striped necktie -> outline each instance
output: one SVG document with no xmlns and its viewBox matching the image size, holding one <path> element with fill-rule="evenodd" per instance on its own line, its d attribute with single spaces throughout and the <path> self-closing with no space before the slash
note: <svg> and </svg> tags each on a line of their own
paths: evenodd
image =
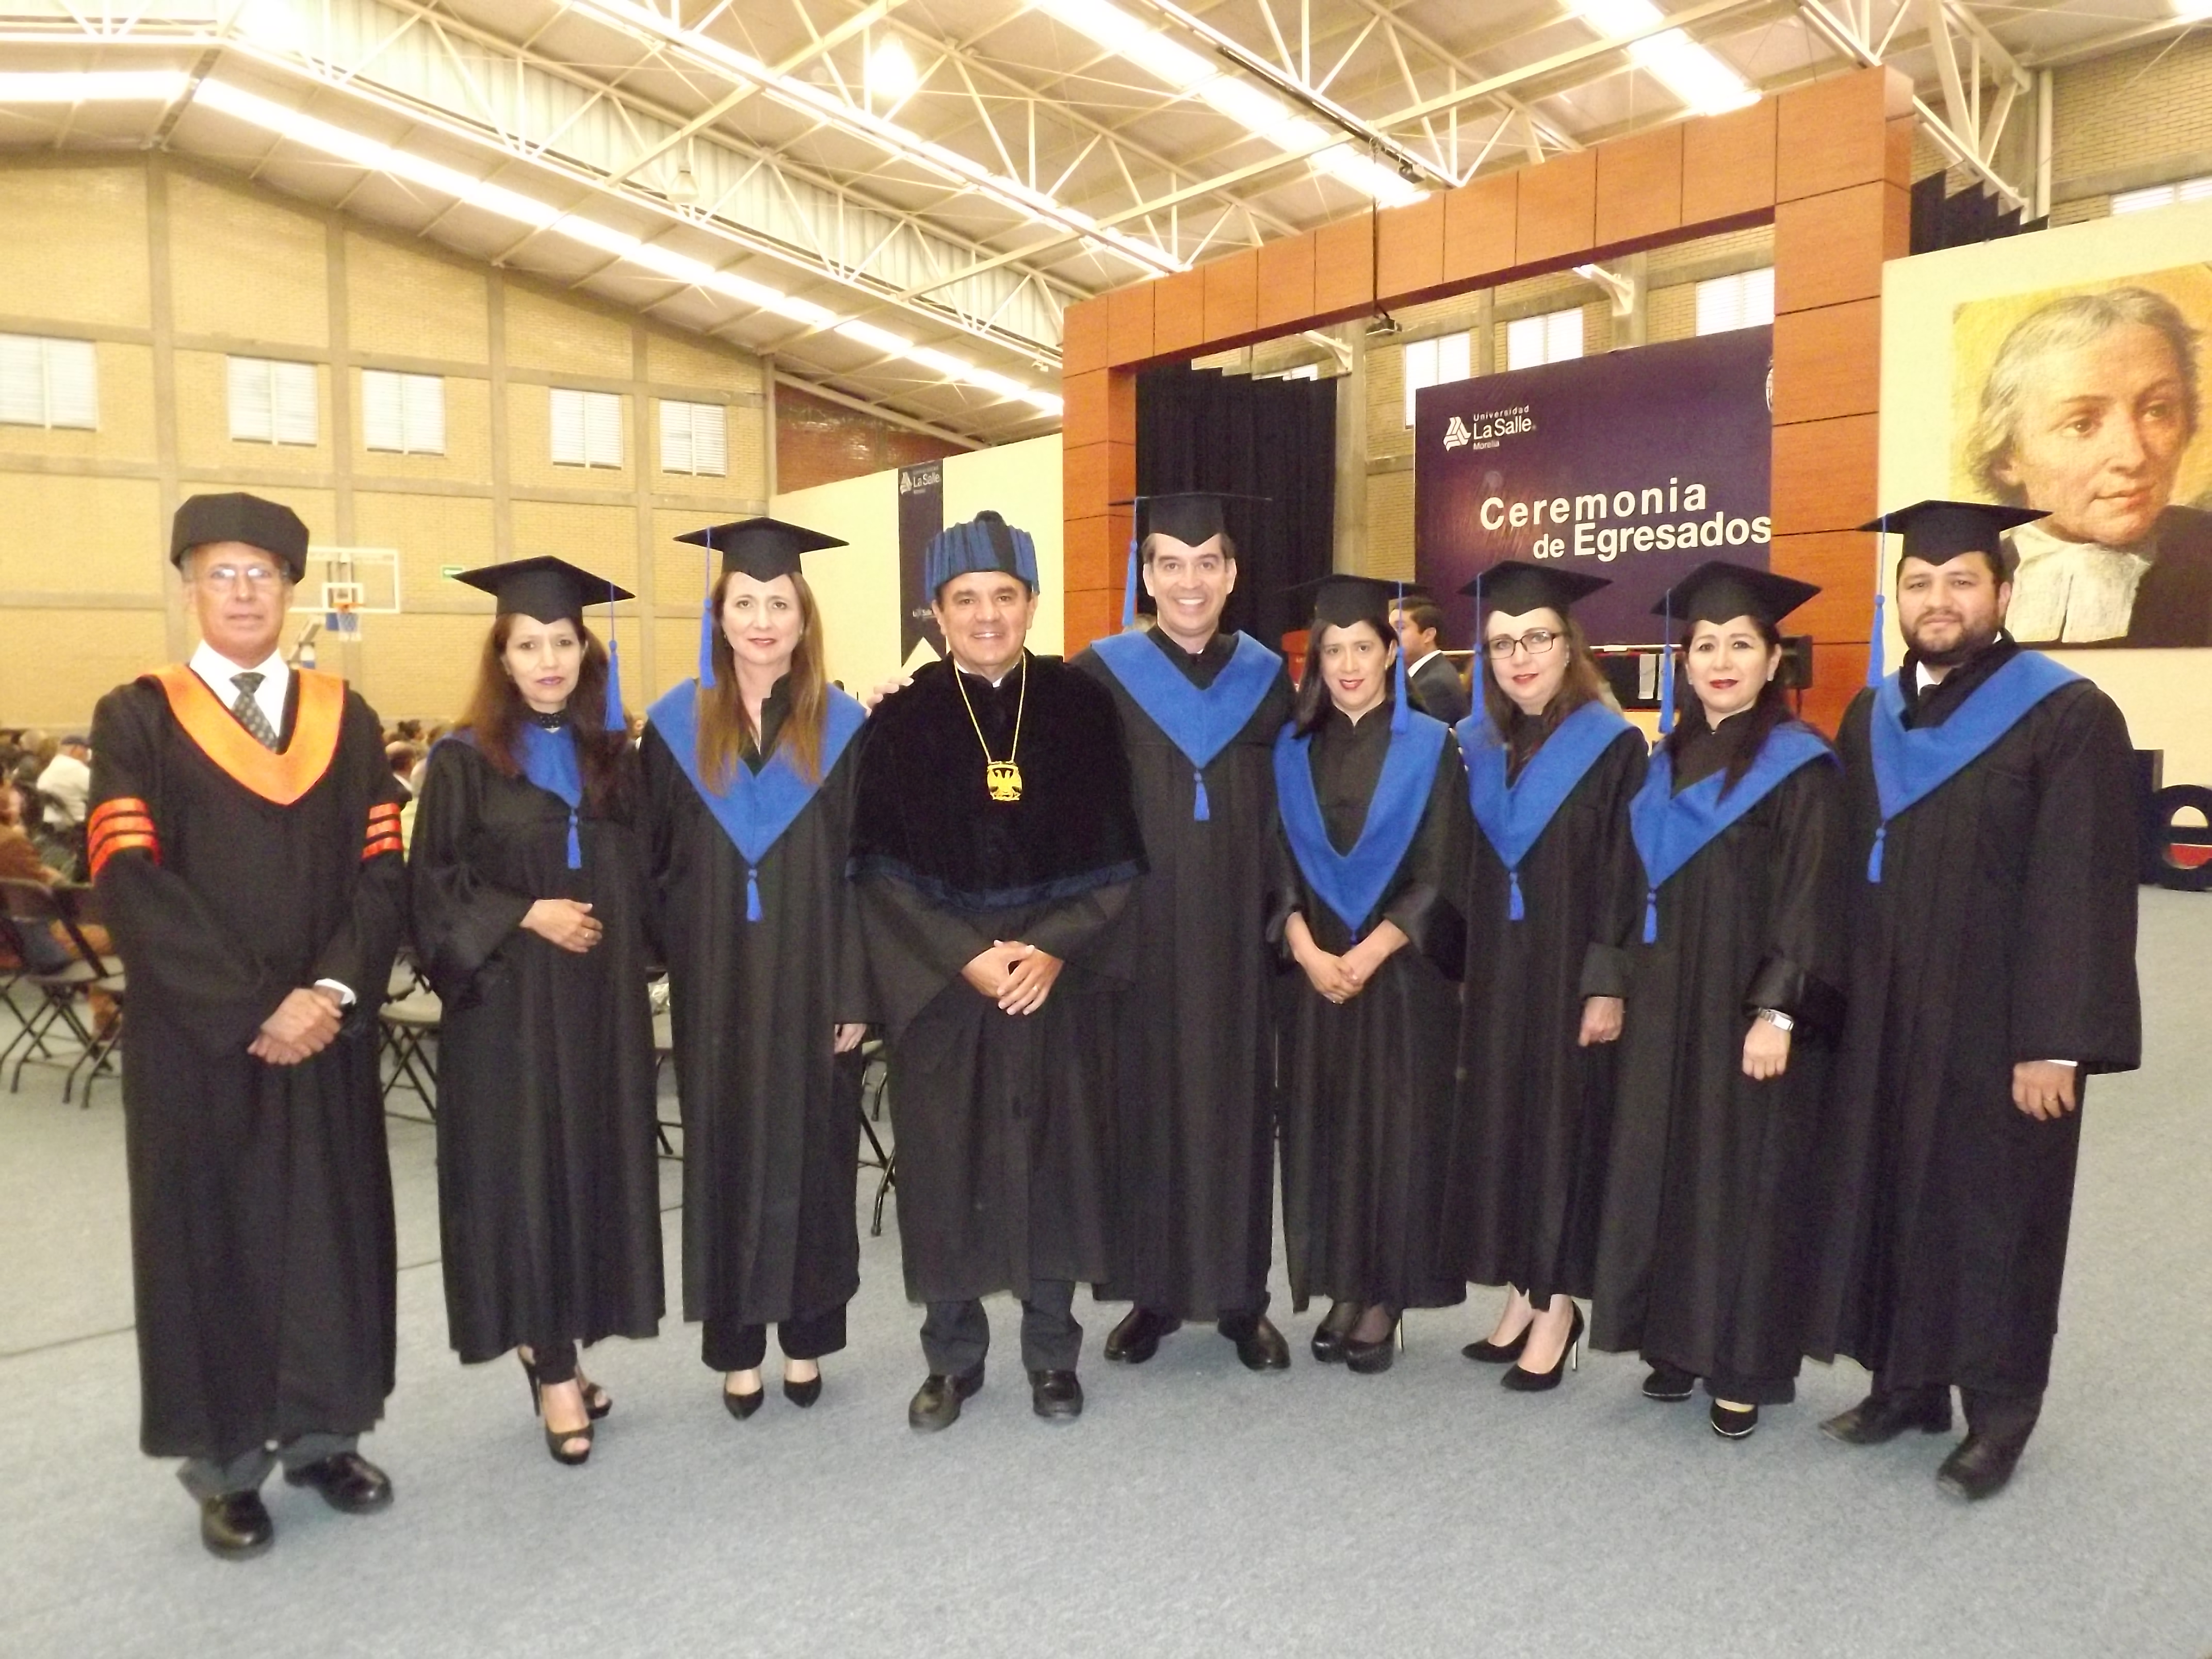
<svg viewBox="0 0 2212 1659">
<path fill-rule="evenodd" d="M 252 736 L 266 748 L 273 751 L 279 748 L 277 735 L 258 703 L 256 693 L 266 677 L 259 672 L 244 672 L 233 676 L 233 682 L 239 689 L 239 695 L 232 706 L 232 711 Z"/>
</svg>

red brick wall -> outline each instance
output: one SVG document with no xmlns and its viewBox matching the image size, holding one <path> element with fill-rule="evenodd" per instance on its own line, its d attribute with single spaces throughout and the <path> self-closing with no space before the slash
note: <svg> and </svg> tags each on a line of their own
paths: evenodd
<svg viewBox="0 0 2212 1659">
<path fill-rule="evenodd" d="M 779 492 L 795 490 L 963 453 L 963 447 L 898 426 L 779 385 L 776 390 L 776 488 Z"/>
</svg>

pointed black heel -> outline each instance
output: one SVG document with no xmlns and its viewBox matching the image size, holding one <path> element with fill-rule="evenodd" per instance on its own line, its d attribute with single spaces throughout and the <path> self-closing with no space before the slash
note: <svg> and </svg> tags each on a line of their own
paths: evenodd
<svg viewBox="0 0 2212 1659">
<path fill-rule="evenodd" d="M 725 1408 L 734 1419 L 742 1421 L 750 1417 L 759 1409 L 764 1400 L 764 1389 L 757 1389 L 749 1393 L 732 1392 L 726 1387 L 722 1391 L 721 1397 Z"/>
<path fill-rule="evenodd" d="M 794 1381 L 787 1376 L 782 1380 L 781 1388 L 785 1396 L 791 1403 L 802 1408 L 809 1408 L 819 1399 L 822 1390 L 822 1378 L 818 1371 L 813 1378 L 802 1382 Z"/>
<path fill-rule="evenodd" d="M 1510 1390 L 1520 1392 L 1543 1392 L 1558 1388 L 1565 1370 L 1571 1367 L 1578 1371 L 1579 1346 L 1586 1327 L 1579 1304 L 1574 1304 L 1569 1340 L 1553 1366 L 1544 1372 L 1531 1371 L 1516 1364 L 1508 1368 L 1501 1376 L 1501 1385 Z"/>
</svg>

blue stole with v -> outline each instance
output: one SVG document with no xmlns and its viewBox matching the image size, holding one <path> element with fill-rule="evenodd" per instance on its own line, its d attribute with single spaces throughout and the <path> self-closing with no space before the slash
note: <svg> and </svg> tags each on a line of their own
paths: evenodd
<svg viewBox="0 0 2212 1659">
<path fill-rule="evenodd" d="M 1647 899 L 1642 938 L 1646 945 L 1657 940 L 1656 890 L 1796 771 L 1817 759 L 1836 760 L 1832 750 L 1813 729 L 1793 720 L 1773 728 L 1759 753 L 1730 793 L 1723 797 L 1725 768 L 1676 793 L 1673 790 L 1671 757 L 1663 745 L 1655 753 L 1644 784 L 1630 807 L 1632 835 L 1647 877 Z"/>
<path fill-rule="evenodd" d="M 1329 841 L 1310 768 L 1310 738 L 1286 726 L 1275 743 L 1273 762 L 1279 809 L 1291 849 L 1307 883 L 1352 933 L 1377 904 L 1419 828 L 1448 728 L 1431 717 L 1413 713 L 1407 731 L 1394 732 L 1358 841 L 1349 853 L 1339 854 Z M 1389 720 L 1389 709 L 1378 707 L 1365 718 Z"/>
<path fill-rule="evenodd" d="M 1509 921 L 1519 921 L 1526 914 L 1517 869 L 1559 808 L 1601 756 L 1631 723 L 1600 701 L 1583 703 L 1564 719 L 1526 763 L 1518 778 L 1508 782 L 1509 747 L 1482 712 L 1471 714 L 1455 728 L 1468 766 L 1470 804 L 1476 822 L 1509 874 Z"/>
<path fill-rule="evenodd" d="M 2082 677 L 2039 653 L 2021 652 L 1968 694 L 1952 715 L 1940 725 L 1907 729 L 1902 678 L 1915 670 L 1909 663 L 1881 684 L 1869 715 L 1869 744 L 1881 816 L 1869 859 L 1867 879 L 1880 883 L 1887 823 L 1947 782 L 1988 750 L 2048 695 Z"/>
<path fill-rule="evenodd" d="M 704 805 L 747 864 L 745 921 L 752 922 L 762 919 L 756 868 L 817 792 L 820 782 L 808 782 L 793 767 L 781 742 L 757 775 L 742 761 L 735 767 L 728 788 L 719 793 L 708 786 L 698 772 L 696 681 L 680 682 L 649 708 L 648 716 Z M 820 775 L 825 779 L 865 721 L 866 711 L 857 701 L 833 686 L 827 690 Z"/>
<path fill-rule="evenodd" d="M 1091 647 L 1132 698 L 1193 765 L 1194 781 L 1194 821 L 1209 821 L 1211 813 L 1202 770 L 1245 727 L 1273 684 L 1282 659 L 1249 635 L 1239 632 L 1231 657 L 1208 687 L 1200 689 L 1170 661 L 1157 645 L 1133 632 L 1097 640 Z"/>
</svg>

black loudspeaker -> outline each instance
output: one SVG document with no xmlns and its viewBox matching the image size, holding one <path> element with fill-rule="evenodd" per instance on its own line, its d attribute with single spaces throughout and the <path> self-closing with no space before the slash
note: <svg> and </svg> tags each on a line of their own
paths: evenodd
<svg viewBox="0 0 2212 1659">
<path fill-rule="evenodd" d="M 1783 642 L 1783 654 L 1777 675 L 1778 681 L 1785 691 L 1800 692 L 1811 689 L 1814 683 L 1814 642 L 1811 635 L 1784 636 Z"/>
</svg>

